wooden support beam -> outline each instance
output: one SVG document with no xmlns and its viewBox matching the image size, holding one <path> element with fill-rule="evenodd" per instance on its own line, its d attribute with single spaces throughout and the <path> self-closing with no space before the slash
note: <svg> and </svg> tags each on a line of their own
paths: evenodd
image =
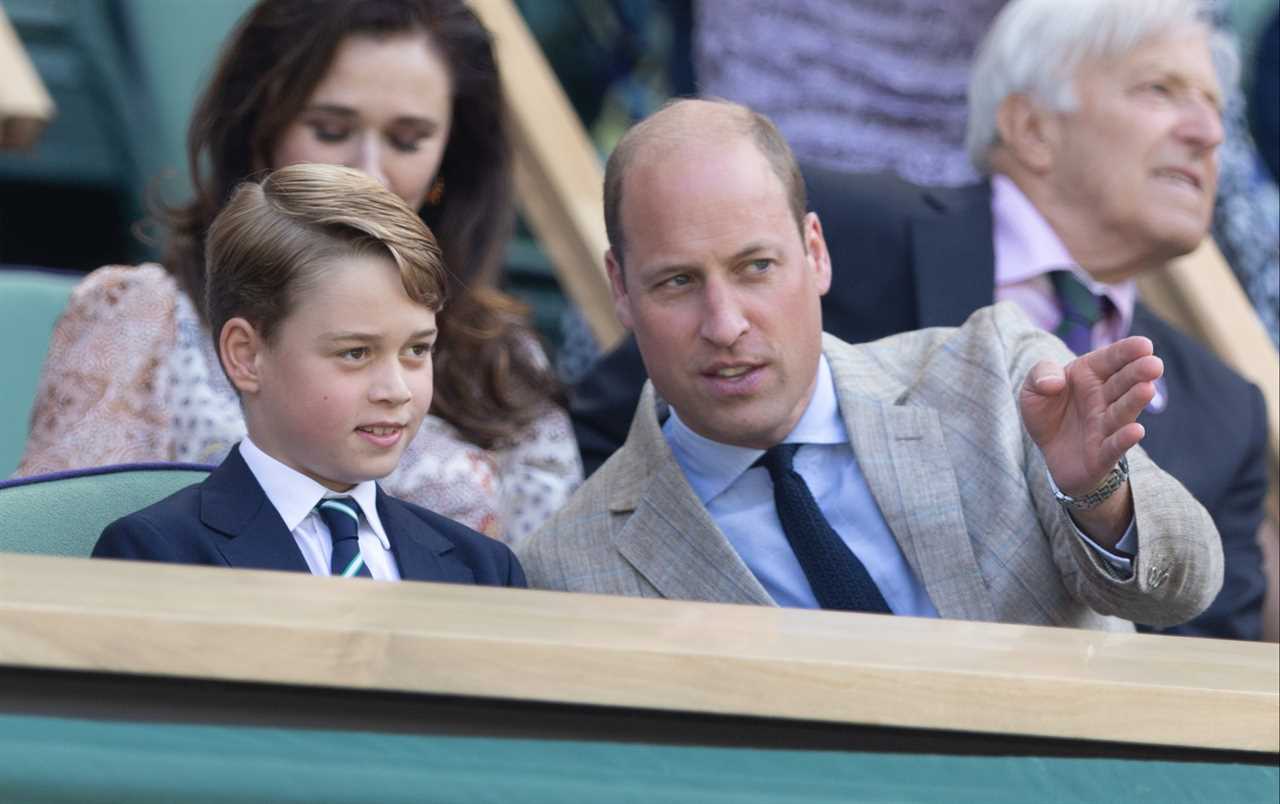
<svg viewBox="0 0 1280 804">
<path fill-rule="evenodd" d="M 1280 753 L 1280 657 L 1273 646 L 1253 643 L 883 616 L 418 583 L 387 583 L 296 574 L 7 554 L 0 563 L 0 667 L 451 696 L 957 732 L 1268 753 Z"/>
<path fill-rule="evenodd" d="M 550 258 L 562 286 L 581 309 L 601 349 L 609 350 L 621 339 L 623 331 L 614 314 L 603 257 L 607 248 L 602 201 L 603 174 L 597 153 L 534 38 L 510 0 L 469 0 L 471 7 L 492 34 L 514 132 L 516 189 L 522 213 Z"/>
<path fill-rule="evenodd" d="M 0 4 L 0 150 L 27 148 L 34 144 L 40 133 L 54 114 L 54 105 Z"/>
</svg>

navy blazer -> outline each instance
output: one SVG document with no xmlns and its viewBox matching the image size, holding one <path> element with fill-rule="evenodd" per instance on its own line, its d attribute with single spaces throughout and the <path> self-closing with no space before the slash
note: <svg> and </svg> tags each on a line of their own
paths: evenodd
<svg viewBox="0 0 1280 804">
<path fill-rule="evenodd" d="M 889 175 L 861 175 L 807 168 L 805 174 L 811 209 L 819 214 L 833 263 L 833 285 L 822 301 L 824 330 L 849 342 L 862 342 L 918 328 L 961 325 L 973 311 L 994 302 L 995 268 L 990 184 L 985 182 L 960 188 L 922 188 Z M 1161 413 L 1144 412 L 1138 419 L 1147 430 L 1142 446 L 1154 461 L 1181 482 L 1210 513 L 1222 538 L 1225 562 L 1224 585 L 1217 599 L 1199 618 L 1167 632 L 1225 638 L 1258 639 L 1261 634 L 1261 610 L 1266 584 L 1257 534 L 1267 489 L 1265 404 L 1260 391 L 1200 345 L 1138 303 L 1130 332 L 1151 338 L 1164 364 L 1169 403 Z M 593 472 L 625 440 L 646 374 L 633 338 L 628 338 L 573 388 L 569 408 L 587 473 Z"/>
<path fill-rule="evenodd" d="M 113 522 L 103 531 L 92 553 L 93 557 L 114 558 L 302 572 L 310 571 L 296 541 L 236 448 L 203 482 L 184 488 L 155 504 Z M 402 579 L 497 586 L 526 587 L 525 576 L 514 554 L 503 544 L 429 510 L 385 494 L 379 486 L 376 505 Z"/>
</svg>

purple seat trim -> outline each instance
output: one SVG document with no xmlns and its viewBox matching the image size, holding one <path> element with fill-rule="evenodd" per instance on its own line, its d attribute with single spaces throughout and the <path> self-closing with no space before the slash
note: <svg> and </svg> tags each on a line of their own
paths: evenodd
<svg viewBox="0 0 1280 804">
<path fill-rule="evenodd" d="M 210 472 L 216 467 L 212 465 L 191 463 L 171 462 L 142 462 L 136 463 L 117 464 L 88 468 L 67 470 L 32 476 L 0 480 L 0 490 L 32 484 L 76 478 L 129 472 L 162 471 L 199 471 Z"/>
</svg>

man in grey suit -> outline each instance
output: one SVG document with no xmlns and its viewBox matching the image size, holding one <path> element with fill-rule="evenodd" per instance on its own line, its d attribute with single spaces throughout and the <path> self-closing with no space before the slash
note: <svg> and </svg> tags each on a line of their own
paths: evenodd
<svg viewBox="0 0 1280 804">
<path fill-rule="evenodd" d="M 831 266 L 818 217 L 806 211 L 804 185 L 789 149 L 770 121 L 739 105 L 710 101 L 677 101 L 630 130 L 609 159 L 605 182 L 607 263 L 617 314 L 635 336 L 649 376 L 626 443 L 520 552 L 532 586 L 575 591 L 1114 629 L 1183 622 L 1206 608 L 1222 582 L 1219 536 L 1204 509 L 1136 446 L 1144 434 L 1135 417 L 1152 398 L 1163 366 L 1146 338 L 1127 338 L 1076 359 L 1059 341 L 1030 324 L 1012 304 L 983 308 L 960 328 L 924 330 L 854 347 L 822 333 L 820 299 L 830 286 Z"/>
</svg>

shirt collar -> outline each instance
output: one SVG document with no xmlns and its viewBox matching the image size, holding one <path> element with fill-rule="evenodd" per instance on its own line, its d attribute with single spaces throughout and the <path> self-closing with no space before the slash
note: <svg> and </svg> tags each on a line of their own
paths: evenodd
<svg viewBox="0 0 1280 804">
<path fill-rule="evenodd" d="M 377 487 L 374 480 L 364 481 L 345 493 L 334 492 L 263 451 L 246 434 L 239 446 L 241 456 L 291 533 L 296 530 L 322 499 L 349 496 L 355 500 L 384 549 L 390 550 L 390 544 L 379 518 L 376 505 Z"/>
<path fill-rule="evenodd" d="M 995 268 L 995 283 L 998 288 L 1033 280 L 1055 270 L 1068 269 L 1096 295 L 1108 298 L 1120 315 L 1120 333 L 1127 333 L 1131 326 L 1136 298 L 1136 284 L 1132 279 L 1116 283 L 1103 283 L 1093 279 L 1073 258 L 1049 223 L 1016 184 L 1005 175 L 996 174 L 991 177 Z"/>
<path fill-rule="evenodd" d="M 704 505 L 724 491 L 764 454 L 763 450 L 734 446 L 714 441 L 692 431 L 680 418 L 676 409 L 671 407 L 669 417 L 663 425 L 663 432 L 692 489 Z M 783 443 L 828 444 L 846 443 L 849 439 L 839 408 L 831 371 L 825 355 L 820 355 L 814 392 L 801 418 L 791 432 L 783 439 Z"/>
</svg>

